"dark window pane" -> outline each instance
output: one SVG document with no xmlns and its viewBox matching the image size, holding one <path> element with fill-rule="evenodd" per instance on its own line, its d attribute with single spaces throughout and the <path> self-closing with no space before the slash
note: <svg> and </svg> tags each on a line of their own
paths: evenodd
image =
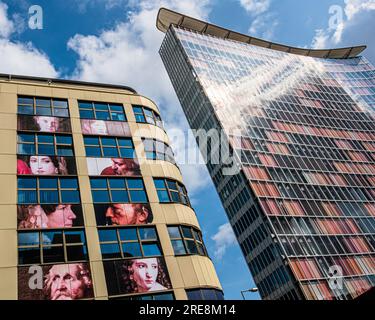
<svg viewBox="0 0 375 320">
<path fill-rule="evenodd" d="M 140 239 L 145 240 L 157 239 L 157 236 L 155 228 L 139 228 Z"/>
<path fill-rule="evenodd" d="M 68 108 L 68 102 L 66 100 L 58 99 L 53 99 L 53 106 L 63 108 Z"/>
<path fill-rule="evenodd" d="M 113 241 L 117 241 L 117 234 L 116 230 L 112 229 L 107 230 L 103 229 L 99 229 L 98 231 L 99 235 L 99 240 L 100 242 Z"/>
<path fill-rule="evenodd" d="M 34 114 L 34 110 L 32 106 L 18 106 L 18 113 L 21 114 L 26 114 L 30 115 Z"/>
<path fill-rule="evenodd" d="M 55 108 L 54 110 L 53 108 L 53 115 L 56 116 L 65 117 L 69 117 L 69 111 L 66 109 Z"/>
<path fill-rule="evenodd" d="M 187 248 L 188 253 L 193 254 L 197 254 L 198 252 L 197 248 L 194 241 L 192 240 L 185 240 L 185 241 Z"/>
<path fill-rule="evenodd" d="M 138 242 L 132 242 L 128 243 L 123 243 L 122 246 L 124 257 L 138 257 L 142 256 L 141 250 Z"/>
<path fill-rule="evenodd" d="M 99 147 L 85 147 L 86 152 L 86 156 L 93 157 L 101 157 L 101 151 Z"/>
<path fill-rule="evenodd" d="M 172 190 L 176 190 L 177 192 L 178 188 L 177 190 L 177 185 L 175 181 L 167 181 L 168 187 L 168 188 Z"/>
<path fill-rule="evenodd" d="M 55 150 L 53 145 L 49 145 L 39 144 L 38 147 L 38 154 L 41 155 L 53 155 L 55 154 Z"/>
<path fill-rule="evenodd" d="M 103 188 L 107 189 L 107 183 L 106 179 L 97 179 L 94 178 L 90 179 L 90 182 L 91 188 L 95 189 L 98 188 L 105 189 Z"/>
<path fill-rule="evenodd" d="M 188 291 L 187 292 L 188 300 L 202 300 L 202 298 L 201 291 L 199 290 L 190 290 Z"/>
<path fill-rule="evenodd" d="M 141 107 L 133 106 L 133 109 L 134 113 L 141 113 L 142 115 L 143 111 L 142 113 L 142 108 Z"/>
<path fill-rule="evenodd" d="M 109 196 L 108 191 L 94 191 L 93 189 L 92 194 L 94 203 L 95 202 L 99 202 L 103 203 L 110 202 L 110 200 Z"/>
<path fill-rule="evenodd" d="M 175 254 L 177 255 L 182 254 L 186 254 L 186 251 L 182 240 L 172 240 L 172 244 L 174 251 Z"/>
<path fill-rule="evenodd" d="M 180 198 L 178 192 L 170 192 L 172 200 L 172 202 L 180 202 Z"/>
<path fill-rule="evenodd" d="M 72 142 L 72 137 L 70 136 L 63 136 L 57 135 L 56 138 L 56 143 L 61 144 L 65 144 L 72 145 L 73 141 Z"/>
<path fill-rule="evenodd" d="M 113 147 L 103 147 L 103 153 L 104 157 L 119 157 L 119 154 L 117 148 Z"/>
<path fill-rule="evenodd" d="M 62 189 L 78 189 L 78 182 L 76 178 L 60 178 L 60 185 Z"/>
<path fill-rule="evenodd" d="M 94 113 L 93 111 L 85 110 L 80 110 L 80 118 L 85 119 L 95 119 Z"/>
<path fill-rule="evenodd" d="M 58 146 L 57 149 L 57 155 L 62 156 L 73 156 L 73 151 L 71 147 L 67 146 Z"/>
<path fill-rule="evenodd" d="M 18 246 L 30 246 L 35 245 L 39 246 L 39 233 L 37 232 L 22 232 L 18 233 Z"/>
<path fill-rule="evenodd" d="M 50 108 L 38 107 L 37 105 L 36 110 L 36 114 L 38 115 L 47 116 L 51 116 L 52 114 L 52 110 Z"/>
<path fill-rule="evenodd" d="M 111 178 L 110 180 L 109 178 L 109 182 L 110 188 L 117 189 L 125 189 L 125 180 L 120 178 L 121 179 L 115 179 Z"/>
<path fill-rule="evenodd" d="M 141 123 L 145 123 L 146 121 L 144 116 L 142 115 L 135 114 L 137 115 L 135 115 L 136 121 L 136 122 Z"/>
<path fill-rule="evenodd" d="M 116 139 L 114 138 L 108 138 L 102 137 L 101 139 L 103 147 L 104 146 L 116 146 Z"/>
<path fill-rule="evenodd" d="M 128 188 L 131 189 L 143 189 L 144 187 L 142 179 L 129 179 L 127 180 Z"/>
<path fill-rule="evenodd" d="M 18 263 L 19 265 L 30 264 L 40 264 L 40 252 L 39 248 L 19 248 L 18 251 Z"/>
<path fill-rule="evenodd" d="M 62 246 L 55 247 L 51 247 L 47 246 L 48 247 L 43 247 L 43 262 L 45 263 L 60 262 L 64 262 L 64 251 Z"/>
<path fill-rule="evenodd" d="M 63 243 L 63 239 L 62 232 L 60 231 L 50 231 L 46 232 L 43 232 L 42 235 L 42 240 L 43 244 L 61 244 Z"/>
<path fill-rule="evenodd" d="M 123 139 L 119 138 L 118 141 L 119 146 L 124 147 L 133 147 L 133 144 L 131 139 Z"/>
<path fill-rule="evenodd" d="M 67 260 L 70 261 L 82 261 L 87 260 L 87 251 L 86 246 L 82 245 L 76 245 L 74 246 L 68 246 L 66 247 L 67 255 Z"/>
<path fill-rule="evenodd" d="M 101 120 L 110 120 L 110 116 L 109 112 L 97 111 L 96 112 L 96 119 Z"/>
<path fill-rule="evenodd" d="M 137 233 L 135 228 L 126 228 L 122 229 L 119 229 L 120 238 L 122 241 L 127 240 L 138 240 Z"/>
<path fill-rule="evenodd" d="M 34 103 L 34 99 L 29 97 L 18 97 L 18 104 L 26 104 L 33 105 Z"/>
<path fill-rule="evenodd" d="M 129 191 L 131 199 L 131 202 L 147 202 L 147 197 L 145 191 Z"/>
<path fill-rule="evenodd" d="M 168 227 L 168 231 L 170 238 L 181 238 L 180 232 L 178 227 Z"/>
<path fill-rule="evenodd" d="M 77 231 L 65 231 L 65 237 L 66 243 L 84 243 L 86 242 L 85 239 L 84 231 L 79 231 L 79 230 Z"/>
<path fill-rule="evenodd" d="M 156 188 L 159 189 L 166 189 L 165 181 L 162 179 L 154 179 L 154 183 Z"/>
<path fill-rule="evenodd" d="M 125 203 L 129 202 L 129 200 L 127 192 L 123 190 L 119 191 L 113 191 L 112 189 L 111 194 L 112 198 L 112 202 Z"/>
<path fill-rule="evenodd" d="M 84 144 L 87 145 L 92 145 L 99 146 L 99 138 L 95 137 L 91 137 L 85 136 L 84 139 Z"/>
<path fill-rule="evenodd" d="M 88 109 L 92 110 L 93 108 L 93 104 L 90 102 L 78 102 L 79 106 L 79 108 Z"/>
<path fill-rule="evenodd" d="M 49 99 L 36 98 L 36 104 L 37 106 L 41 106 L 50 107 L 51 105 L 51 100 Z"/>
<path fill-rule="evenodd" d="M 121 256 L 120 249 L 118 243 L 114 243 L 112 244 L 101 244 L 100 246 L 103 259 L 118 258 L 122 257 Z"/>
<path fill-rule="evenodd" d="M 123 107 L 124 106 L 120 105 L 109 104 L 109 107 L 111 111 L 124 112 Z"/>
<path fill-rule="evenodd" d="M 52 135 L 38 135 L 37 137 L 38 143 L 44 143 L 53 144 L 54 142 L 54 136 Z"/>
<path fill-rule="evenodd" d="M 95 109 L 101 111 L 108 111 L 108 105 L 104 103 L 94 103 Z"/>
<path fill-rule="evenodd" d="M 19 188 L 35 189 L 37 185 L 37 179 L 33 178 L 18 178 L 18 188 L 21 189 Z"/>
<path fill-rule="evenodd" d="M 58 182 L 57 184 L 58 179 L 56 178 L 39 178 L 39 186 L 40 188 L 51 189 L 57 189 L 57 188 Z"/>
<path fill-rule="evenodd" d="M 183 226 L 182 229 L 183 236 L 189 238 L 193 238 L 193 234 L 192 233 L 191 228 Z"/>
<path fill-rule="evenodd" d="M 157 192 L 158 196 L 160 202 L 170 202 L 169 196 L 167 191 L 158 190 Z"/>
<path fill-rule="evenodd" d="M 52 204 L 59 203 L 58 192 L 56 191 L 41 191 L 39 192 L 40 196 L 40 203 L 48 203 Z"/>
<path fill-rule="evenodd" d="M 125 115 L 118 113 L 111 112 L 111 116 L 112 120 L 121 121 L 125 121 Z"/>
<path fill-rule="evenodd" d="M 131 149 L 125 148 L 127 149 L 121 148 L 120 151 L 120 157 L 125 158 L 133 158 L 135 157 L 135 153 L 133 149 Z"/>
<path fill-rule="evenodd" d="M 79 191 L 61 191 L 61 199 L 62 203 L 80 203 Z"/>
<path fill-rule="evenodd" d="M 17 147 L 17 152 L 18 154 L 29 155 L 34 155 L 36 154 L 36 150 L 35 145 L 31 144 L 19 144 Z"/>
<path fill-rule="evenodd" d="M 18 134 L 18 142 L 30 142 L 34 143 L 35 141 L 35 135 L 33 134 Z"/>
<path fill-rule="evenodd" d="M 161 252 L 159 246 L 155 243 L 145 243 L 141 246 L 143 247 L 144 256 L 156 256 L 161 255 Z"/>
<path fill-rule="evenodd" d="M 23 204 L 34 204 L 38 202 L 37 199 L 37 193 L 36 191 L 32 191 L 26 190 L 28 191 L 18 191 L 18 203 Z"/>
</svg>

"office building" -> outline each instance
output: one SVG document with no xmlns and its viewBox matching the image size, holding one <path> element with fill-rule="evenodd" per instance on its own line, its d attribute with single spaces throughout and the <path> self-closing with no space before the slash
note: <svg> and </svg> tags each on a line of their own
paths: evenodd
<svg viewBox="0 0 375 320">
<path fill-rule="evenodd" d="M 263 299 L 304 300 L 354 299 L 375 286 L 375 72 L 373 65 L 360 54 L 366 46 L 326 50 L 301 49 L 266 41 L 242 34 L 163 8 L 159 12 L 156 24 L 158 29 L 166 34 L 159 52 L 191 128 L 211 132 L 206 140 L 196 137 L 202 153 L 207 155 L 207 166 L 254 279 Z M 226 145 L 231 153 L 232 163 L 221 154 Z M 213 128 L 219 135 L 212 135 Z"/>
</svg>

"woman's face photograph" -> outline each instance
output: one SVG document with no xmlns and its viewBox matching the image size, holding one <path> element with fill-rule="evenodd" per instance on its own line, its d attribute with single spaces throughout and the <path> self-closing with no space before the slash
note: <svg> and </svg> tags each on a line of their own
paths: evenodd
<svg viewBox="0 0 375 320">
<path fill-rule="evenodd" d="M 45 132 L 55 132 L 58 130 L 59 126 L 59 119 L 55 118 L 56 117 L 38 116 L 34 116 L 35 120 L 40 129 L 40 131 Z"/>
<path fill-rule="evenodd" d="M 73 211 L 72 210 L 71 205 L 58 205 L 55 210 L 55 211 L 47 215 L 47 222 L 48 228 L 64 228 L 68 227 L 68 228 L 73 226 L 74 221 L 77 217 Z"/>
<path fill-rule="evenodd" d="M 133 278 L 137 285 L 139 292 L 146 292 L 151 290 L 155 286 L 158 273 L 158 267 L 159 269 L 157 258 L 150 258 L 146 259 L 138 259 L 134 260 L 131 266 L 131 270 L 133 273 Z"/>
<path fill-rule="evenodd" d="M 58 168 L 56 168 L 51 158 L 47 156 L 31 156 L 30 159 L 30 163 L 29 163 L 32 174 L 39 175 L 53 175 L 58 174 Z"/>
</svg>

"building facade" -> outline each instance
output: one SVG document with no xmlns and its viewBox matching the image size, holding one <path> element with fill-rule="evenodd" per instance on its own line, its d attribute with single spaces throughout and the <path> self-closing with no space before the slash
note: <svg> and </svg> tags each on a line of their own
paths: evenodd
<svg viewBox="0 0 375 320">
<path fill-rule="evenodd" d="M 31 77 L 0 75 L 0 82 L 0 213 L 0 299 L 39 300 L 98 299 L 182 300 L 187 299 L 223 299 L 223 293 L 212 262 L 207 253 L 195 212 L 192 208 L 162 122 L 158 107 L 149 99 L 140 95 L 130 87 Z"/>
<path fill-rule="evenodd" d="M 313 50 L 293 48 L 240 34 L 163 8 L 158 12 L 157 27 L 166 34 L 159 52 L 190 125 L 192 129 L 217 130 L 221 135 L 202 142 L 196 137 L 202 152 L 207 155 L 207 166 L 251 272 L 263 299 L 328 299 L 354 299 L 375 286 L 375 69 L 365 58 L 357 55 L 366 47 L 358 47 L 328 50 Z M 220 158 L 221 150 L 227 143 L 232 156 L 232 168 L 237 168 L 236 172 L 227 174 L 230 162 L 212 160 Z"/>
</svg>

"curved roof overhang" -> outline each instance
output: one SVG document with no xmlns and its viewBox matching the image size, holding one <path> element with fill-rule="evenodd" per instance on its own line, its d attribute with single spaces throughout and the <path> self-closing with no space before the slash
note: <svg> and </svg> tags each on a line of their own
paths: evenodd
<svg viewBox="0 0 375 320">
<path fill-rule="evenodd" d="M 173 25 L 205 34 L 225 39 L 228 39 L 254 45 L 279 51 L 306 56 L 321 58 L 343 59 L 357 57 L 363 50 L 367 49 L 365 45 L 333 49 L 308 49 L 293 47 L 268 41 L 253 37 L 233 31 L 184 15 L 166 8 L 159 9 L 156 23 L 156 27 L 161 31 L 165 33 L 169 29 L 170 25 Z"/>
</svg>

